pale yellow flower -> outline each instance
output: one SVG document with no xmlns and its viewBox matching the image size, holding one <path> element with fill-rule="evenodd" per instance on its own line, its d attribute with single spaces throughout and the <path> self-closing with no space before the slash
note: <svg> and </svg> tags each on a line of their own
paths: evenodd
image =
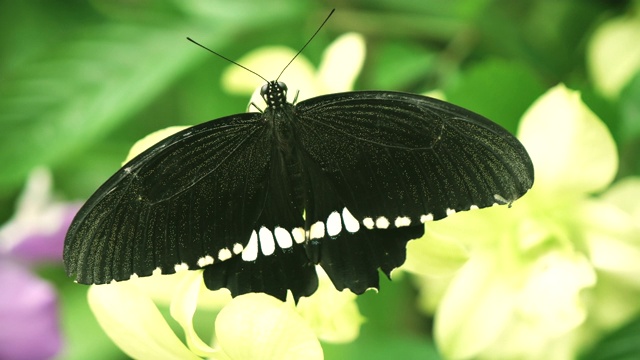
<svg viewBox="0 0 640 360">
<path fill-rule="evenodd" d="M 532 157 L 536 174 L 534 188 L 510 207 L 499 207 L 457 214 L 441 221 L 427 224 L 425 237 L 409 243 L 406 269 L 418 275 L 418 282 L 422 289 L 422 308 L 435 315 L 435 334 L 438 347 L 447 359 L 573 359 L 577 350 L 597 332 L 614 324 L 605 325 L 591 318 L 598 310 L 598 303 L 584 301 L 586 297 L 594 297 L 599 287 L 608 285 L 597 280 L 602 271 L 624 272 L 624 265 L 640 263 L 640 233 L 635 225 L 639 223 L 614 205 L 607 195 L 595 198 L 590 195 L 607 189 L 615 176 L 618 160 L 614 142 L 605 125 L 581 101 L 578 93 L 559 85 L 550 90 L 534 103 L 522 120 L 518 136 Z M 640 306 L 629 303 L 627 312 L 612 322 L 618 325 Z M 624 264 L 617 267 L 615 258 L 623 248 L 628 252 Z M 624 275 L 630 280 L 636 278 L 627 270 Z M 632 191 L 640 192 L 635 182 Z M 604 301 L 608 296 L 600 296 L 597 301 Z M 596 323 L 587 326 L 588 318 Z"/>
<path fill-rule="evenodd" d="M 357 33 L 348 33 L 335 40 L 324 52 L 320 66 L 316 71 L 312 64 L 301 54 L 284 72 L 279 80 L 287 84 L 289 88 L 288 99 L 291 102 L 299 90 L 298 101 L 323 94 L 340 92 L 352 90 L 355 80 L 361 69 L 364 60 L 365 48 L 364 39 Z M 286 64 L 296 55 L 296 51 L 286 47 L 265 47 L 251 52 L 242 58 L 238 60 L 239 63 L 263 76 L 268 80 L 275 80 Z M 259 89 L 265 82 L 258 77 L 237 66 L 230 66 L 223 75 L 222 79 L 223 85 L 229 92 L 241 94 L 253 94 L 251 101 L 258 106 L 264 103 L 259 95 Z"/>
<path fill-rule="evenodd" d="M 589 43 L 587 57 L 589 71 L 597 89 L 604 95 L 610 98 L 616 98 L 624 87 L 634 76 L 640 72 L 640 46 L 636 46 L 640 41 L 640 16 L 636 10 L 635 14 L 612 19 L 599 26 L 593 35 Z"/>
</svg>

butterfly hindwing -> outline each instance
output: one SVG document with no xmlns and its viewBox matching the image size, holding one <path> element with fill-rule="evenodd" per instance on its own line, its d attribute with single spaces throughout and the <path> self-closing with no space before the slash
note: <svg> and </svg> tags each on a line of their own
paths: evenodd
<svg viewBox="0 0 640 360">
<path fill-rule="evenodd" d="M 318 286 L 318 279 L 314 265 L 306 255 L 303 246 L 296 244 L 285 249 L 275 245 L 273 253 L 266 255 L 259 253 L 255 260 L 247 261 L 240 256 L 236 256 L 226 261 L 215 263 L 205 268 L 203 276 L 206 287 L 212 290 L 227 288 L 235 296 L 251 292 L 264 292 L 285 301 L 289 289 L 296 301 L 302 296 L 309 296 L 315 292 Z"/>
<path fill-rule="evenodd" d="M 276 142 L 272 148 L 269 180 L 265 186 L 268 190 L 263 204 L 261 204 L 259 217 L 255 223 L 250 239 L 242 254 L 226 261 L 217 263 L 205 269 L 204 276 L 205 285 L 212 290 L 228 288 L 233 296 L 251 292 L 265 292 L 284 301 L 289 289 L 296 301 L 302 296 L 309 296 L 317 289 L 318 280 L 314 264 L 307 255 L 303 245 L 305 241 L 304 200 L 310 196 L 304 189 L 303 181 L 299 179 L 301 169 L 296 169 L 297 162 L 294 154 L 283 154 Z"/>
<path fill-rule="evenodd" d="M 407 240 L 418 238 L 424 233 L 424 226 L 395 229 L 368 229 L 352 215 L 347 204 L 335 187 L 331 178 L 326 176 L 314 159 L 306 158 L 302 161 L 305 165 L 306 183 L 313 196 L 307 204 L 306 217 L 307 239 L 304 246 L 310 260 L 322 267 L 338 290 L 349 289 L 358 295 L 370 288 L 379 288 L 379 268 L 389 277 L 391 270 L 403 264 L 406 256 L 405 247 Z"/>
</svg>

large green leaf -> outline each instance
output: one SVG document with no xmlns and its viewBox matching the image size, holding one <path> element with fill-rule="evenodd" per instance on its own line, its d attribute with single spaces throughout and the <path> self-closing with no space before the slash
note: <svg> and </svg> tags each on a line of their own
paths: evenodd
<svg viewBox="0 0 640 360">
<path fill-rule="evenodd" d="M 107 23 L 88 30 L 54 52 L 25 65 L 0 86 L 0 125 L 4 129 L 0 136 L 0 160 L 4 170 L 0 175 L 0 188 L 12 187 L 23 178 L 30 169 L 40 164 L 50 164 L 76 148 L 81 148 L 144 104 L 177 75 L 179 69 L 183 69 L 203 55 L 197 53 L 196 49 L 185 47 L 184 51 L 177 51 L 167 54 L 166 45 L 174 41 L 177 33 L 189 33 L 187 26 L 176 24 L 160 27 L 113 23 Z"/>
<path fill-rule="evenodd" d="M 266 11 L 258 16 L 212 19 L 170 19 L 159 25 L 113 22 L 102 23 L 85 29 L 55 49 L 21 65 L 0 84 L 0 160 L 3 170 L 0 174 L 0 195 L 14 189 L 32 168 L 39 165 L 53 165 L 66 155 L 84 148 L 144 106 L 186 71 L 210 55 L 185 40 L 185 36 L 196 34 L 201 42 L 218 49 L 233 41 L 237 34 L 262 25 L 278 17 L 282 22 L 282 11 Z"/>
</svg>

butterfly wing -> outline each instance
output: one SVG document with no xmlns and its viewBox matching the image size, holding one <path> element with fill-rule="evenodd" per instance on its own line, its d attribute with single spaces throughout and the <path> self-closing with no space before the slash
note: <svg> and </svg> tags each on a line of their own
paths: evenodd
<svg viewBox="0 0 640 360">
<path fill-rule="evenodd" d="M 370 91 L 335 94 L 310 99 L 297 104 L 295 111 L 299 121 L 296 128 L 297 138 L 311 169 L 316 168 L 312 183 L 315 204 L 307 209 L 307 222 L 322 224 L 326 230 L 323 238 L 310 242 L 309 255 L 321 264 L 335 283 L 359 293 L 370 287 L 377 287 L 377 269 L 381 268 L 389 276 L 391 270 L 404 262 L 406 241 L 422 236 L 423 222 L 440 219 L 455 212 L 501 204 L 510 203 L 524 194 L 533 184 L 533 166 L 527 152 L 517 139 L 501 127 L 479 115 L 451 104 L 426 97 L 404 93 Z"/>
<path fill-rule="evenodd" d="M 196 269 L 237 254 L 248 240 L 252 227 L 259 215 L 267 192 L 266 185 L 271 145 L 264 126 L 259 126 L 260 114 L 247 113 L 205 123 L 187 129 L 161 141 L 126 164 L 93 194 L 76 216 L 66 236 L 64 251 L 64 260 L 68 274 L 74 274 L 79 283 L 98 284 L 129 279 L 132 275 L 147 276 L 158 268 L 162 274 L 172 273 L 183 268 Z"/>
<path fill-rule="evenodd" d="M 393 228 L 367 229 L 362 222 L 350 211 L 352 207 L 342 194 L 332 176 L 328 176 L 312 158 L 308 157 L 305 163 L 308 176 L 308 185 L 312 190 L 313 196 L 307 204 L 307 217 L 308 239 L 305 245 L 306 254 L 313 262 L 321 265 L 339 291 L 348 288 L 358 295 L 370 288 L 378 288 L 379 280 L 379 268 L 389 277 L 392 270 L 403 264 L 405 260 L 405 248 L 408 241 L 422 236 L 424 232 L 424 225 L 419 223 L 413 226 Z"/>
</svg>

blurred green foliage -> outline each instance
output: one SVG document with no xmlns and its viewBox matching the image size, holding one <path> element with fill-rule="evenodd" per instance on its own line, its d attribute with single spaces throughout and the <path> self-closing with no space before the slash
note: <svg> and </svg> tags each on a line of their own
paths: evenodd
<svg viewBox="0 0 640 360">
<path fill-rule="evenodd" d="M 233 59 L 259 46 L 281 44 L 298 50 L 334 6 L 338 11 L 304 53 L 317 64 L 323 49 L 339 34 L 356 30 L 367 38 L 367 60 L 356 88 L 420 92 L 441 88 L 451 101 L 485 115 L 513 131 L 526 108 L 548 88 L 560 82 L 582 91 L 585 102 L 607 123 L 617 142 L 621 157 L 620 176 L 640 175 L 640 76 L 636 76 L 616 101 L 602 98 L 594 88 L 586 69 L 586 46 L 592 32 L 604 21 L 632 10 L 632 1 L 533 0 L 525 1 L 495 0 L 356 0 L 352 1 L 286 0 L 255 1 L 191 0 L 34 0 L 26 2 L 2 0 L 0 8 L 0 223 L 11 217 L 14 201 L 30 170 L 42 164 L 53 169 L 58 194 L 65 199 L 84 199 L 117 169 L 134 141 L 155 130 L 172 125 L 189 125 L 243 111 L 248 99 L 224 93 L 220 85 L 220 74 L 229 64 L 184 40 L 187 35 Z M 430 319 L 418 314 L 413 303 L 415 295 L 407 278 L 392 283 L 382 280 L 381 294 L 366 294 L 358 299 L 363 313 L 368 319 L 357 342 L 345 345 L 325 345 L 327 359 L 386 359 L 394 356 L 407 359 L 438 359 L 437 353 L 430 339 Z M 72 284 L 57 267 L 42 272 L 59 287 L 67 346 L 62 358 L 116 358 L 125 356 L 102 334 L 85 303 L 86 288 Z M 625 343 L 638 342 L 637 322 L 634 331 L 619 331 Z M 606 350 L 592 350 L 602 355 L 615 339 L 601 342 Z"/>
</svg>

